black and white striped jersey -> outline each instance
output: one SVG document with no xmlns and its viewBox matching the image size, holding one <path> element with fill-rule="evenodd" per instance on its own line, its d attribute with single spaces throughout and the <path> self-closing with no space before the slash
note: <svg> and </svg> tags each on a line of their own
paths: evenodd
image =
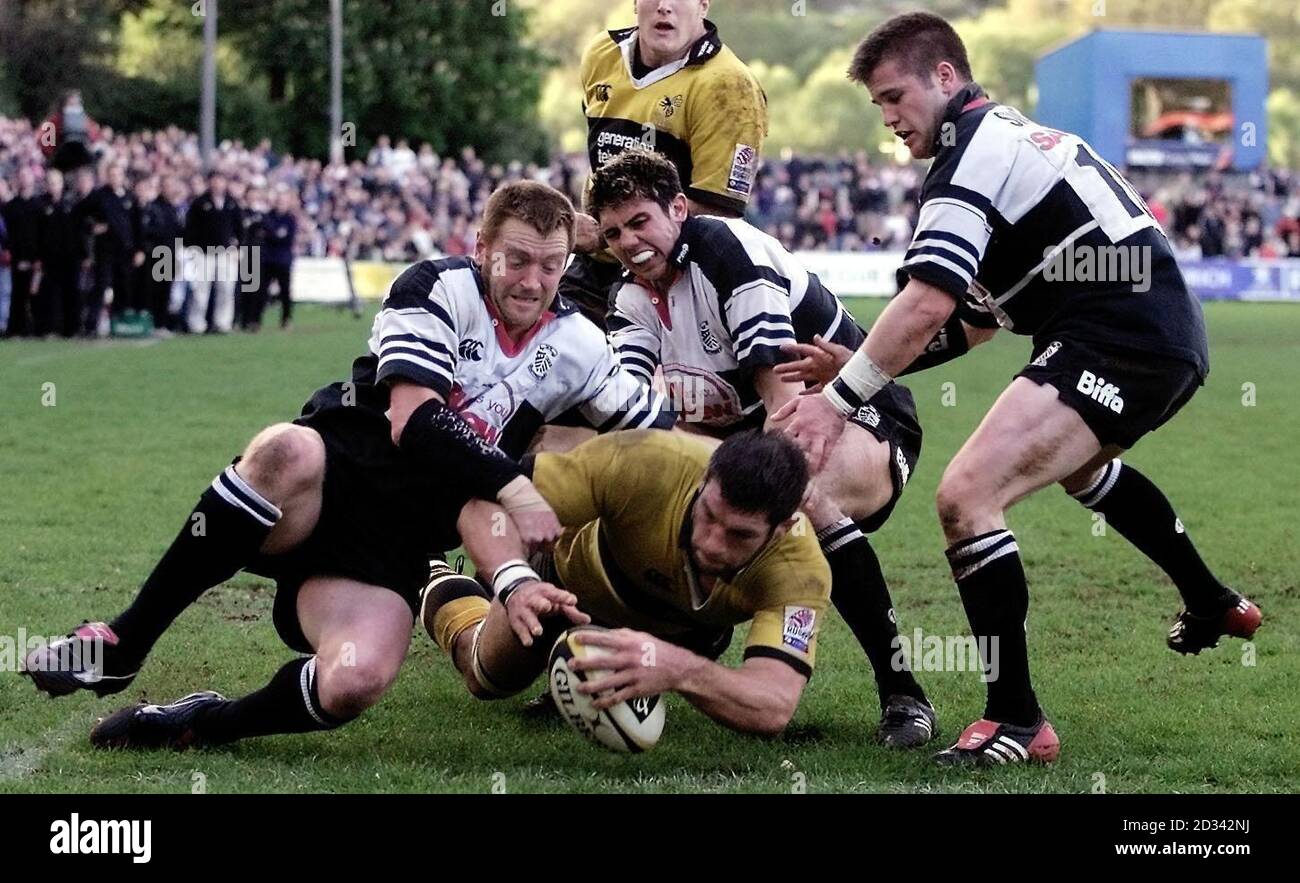
<svg viewBox="0 0 1300 883">
<path fill-rule="evenodd" d="M 649 383 L 661 367 L 671 404 L 684 420 L 721 428 L 765 416 L 762 400 L 752 380 L 755 369 L 791 360 L 779 349 L 784 343 L 810 342 L 815 334 L 854 349 L 860 345 L 865 335 L 838 299 L 773 238 L 740 219 L 695 216 L 687 219 L 670 257 L 680 273 L 666 292 L 646 289 L 626 272 L 616 291 L 608 325 L 610 338 L 627 369 Z"/>
<path fill-rule="evenodd" d="M 949 104 L 938 138 L 939 149 L 922 188 L 916 231 L 898 275 L 900 287 L 912 276 L 944 290 L 959 300 L 959 315 L 971 324 L 1002 328 L 1039 338 L 1070 334 L 1080 339 L 1179 358 L 1194 363 L 1203 377 L 1208 372 L 1208 352 L 1201 307 L 1187 288 L 1162 229 L 1132 185 L 1078 136 L 1037 125 L 1010 107 L 991 102 L 974 83 L 957 94 Z"/>
<path fill-rule="evenodd" d="M 601 330 L 559 297 L 532 330 L 516 344 L 505 334 L 478 269 L 468 257 L 422 261 L 408 268 L 394 282 L 373 323 L 368 352 L 354 367 L 354 381 L 374 384 L 398 378 L 433 389 L 485 439 L 513 457 L 521 457 L 540 425 L 574 416 L 599 431 L 672 426 L 676 419 L 661 395 L 623 367 Z"/>
</svg>

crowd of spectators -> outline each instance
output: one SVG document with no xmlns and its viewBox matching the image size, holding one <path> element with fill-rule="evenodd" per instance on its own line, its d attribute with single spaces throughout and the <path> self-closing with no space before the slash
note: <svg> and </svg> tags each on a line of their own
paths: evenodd
<svg viewBox="0 0 1300 883">
<path fill-rule="evenodd" d="M 560 155 L 547 165 L 486 163 L 471 147 L 449 157 L 381 135 L 366 155 L 338 165 L 276 151 L 271 144 L 220 143 L 210 171 L 204 169 L 197 136 L 176 127 L 129 134 L 98 126 L 90 163 L 63 175 L 48 168 L 48 152 L 41 149 L 38 127 L 25 120 L 0 119 L 0 325 L 11 334 L 102 335 L 109 314 L 147 313 L 158 329 L 187 332 L 258 328 L 268 296 L 281 298 L 283 324 L 290 322 L 290 263 L 295 256 L 348 256 L 352 259 L 407 262 L 438 253 L 457 256 L 473 250 L 477 220 L 490 193 L 502 183 L 526 178 L 551 183 L 579 202 L 588 169 L 585 155 Z M 764 157 L 747 218 L 793 250 L 901 250 L 911 238 L 923 166 L 900 166 L 859 154 L 815 158 L 784 155 Z M 1134 176 L 1136 183 L 1182 257 L 1300 257 L 1300 181 L 1294 173 L 1270 171 L 1247 176 L 1196 173 Z M 212 266 L 187 267 L 178 279 L 157 279 L 155 251 L 180 241 L 188 246 L 259 245 L 262 255 L 256 290 L 193 281 L 211 276 Z"/>
</svg>

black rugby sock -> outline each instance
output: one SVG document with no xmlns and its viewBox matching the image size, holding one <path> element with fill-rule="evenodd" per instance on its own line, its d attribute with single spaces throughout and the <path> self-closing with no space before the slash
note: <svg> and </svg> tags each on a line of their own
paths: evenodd
<svg viewBox="0 0 1300 883">
<path fill-rule="evenodd" d="M 316 656 L 297 659 L 283 666 L 263 688 L 247 696 L 205 709 L 196 716 L 193 726 L 201 741 L 210 744 L 219 744 L 246 738 L 278 734 L 301 733 L 333 729 L 349 721 L 329 714 L 321 705 L 316 680 Z"/>
<path fill-rule="evenodd" d="M 1189 613 L 1199 616 L 1213 616 L 1232 604 L 1234 594 L 1219 581 L 1204 563 L 1168 500 L 1159 488 L 1137 470 L 1116 459 L 1104 467 L 1096 481 L 1086 488 L 1072 495 L 1085 507 L 1104 515 L 1106 522 L 1163 570 L 1175 584 Z"/>
<path fill-rule="evenodd" d="M 1033 726 L 1039 719 L 1041 712 L 1030 681 L 1025 626 L 1029 600 L 1027 583 L 1015 538 L 1009 530 L 997 530 L 952 545 L 946 553 L 985 668 L 987 691 L 986 719 L 1021 726 Z"/>
<path fill-rule="evenodd" d="M 899 645 L 895 613 L 879 560 L 866 537 L 852 520 L 846 517 L 818 532 L 818 539 L 832 571 L 832 601 L 866 653 L 873 669 L 882 704 L 892 695 L 901 694 L 927 701 L 924 692 L 911 671 Z"/>
<path fill-rule="evenodd" d="M 227 580 L 252 561 L 281 514 L 280 510 L 251 488 L 231 466 L 221 473 L 201 496 L 197 505 L 129 607 L 109 624 L 121 641 L 119 647 L 128 658 L 141 662 L 158 639 L 174 620 L 206 590 Z"/>
</svg>

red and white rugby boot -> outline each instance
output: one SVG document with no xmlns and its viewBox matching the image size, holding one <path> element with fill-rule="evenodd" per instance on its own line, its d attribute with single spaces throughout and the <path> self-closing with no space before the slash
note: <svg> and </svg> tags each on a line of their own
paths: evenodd
<svg viewBox="0 0 1300 883">
<path fill-rule="evenodd" d="M 1034 727 L 1022 727 L 981 719 L 968 726 L 952 746 L 934 755 L 933 759 L 941 765 L 964 766 L 998 766 L 1017 763 L 1033 762 L 1046 764 L 1055 761 L 1059 755 L 1060 741 L 1050 723 L 1043 716 Z"/>
<path fill-rule="evenodd" d="M 119 692 L 127 688 L 138 674 L 139 663 L 127 658 L 121 650 L 119 638 L 107 624 L 100 622 L 85 622 L 67 635 L 33 650 L 25 656 L 22 674 L 31 678 L 37 688 L 53 697 L 70 694 L 79 689 L 89 690 L 101 697 Z"/>
<path fill-rule="evenodd" d="M 1242 595 L 1234 592 L 1232 601 L 1221 613 L 1207 617 L 1197 617 L 1185 610 L 1179 614 L 1168 633 L 1167 644 L 1171 649 L 1182 654 L 1197 654 L 1204 649 L 1217 647 L 1220 638 L 1225 636 L 1248 639 L 1252 637 L 1262 622 L 1262 614 L 1258 606 Z"/>
</svg>

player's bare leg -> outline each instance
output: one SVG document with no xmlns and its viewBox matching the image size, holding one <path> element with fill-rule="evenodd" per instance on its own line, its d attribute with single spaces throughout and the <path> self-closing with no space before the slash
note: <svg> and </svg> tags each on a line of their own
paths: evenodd
<svg viewBox="0 0 1300 883">
<path fill-rule="evenodd" d="M 209 486 L 130 606 L 110 623 L 88 622 L 60 640 L 32 652 L 25 661 L 25 669 L 39 688 L 57 696 L 85 688 L 102 696 L 121 691 L 130 684 L 153 645 L 175 619 L 206 590 L 221 583 L 254 561 L 259 552 L 280 553 L 292 548 L 309 536 L 319 518 L 325 459 L 324 443 L 314 430 L 292 424 L 277 424 L 262 431 L 251 441 L 239 463 L 226 468 Z"/>
<path fill-rule="evenodd" d="M 893 493 L 890 446 L 856 424 L 848 424 L 817 478 L 842 514 L 856 522 L 864 521 L 887 504 Z"/>
<path fill-rule="evenodd" d="M 876 738 L 887 747 L 906 748 L 925 744 L 935 735 L 938 723 L 933 709 L 900 650 L 897 618 L 880 562 L 860 525 L 888 504 L 894 494 L 890 445 L 852 422 L 845 429 L 814 482 L 817 492 L 805 507 L 832 571 L 832 601 L 868 656 L 878 688 L 882 715 Z"/>
<path fill-rule="evenodd" d="M 317 653 L 284 664 L 264 688 L 233 702 L 212 691 L 192 694 L 166 706 L 140 705 L 124 708 L 98 723 L 91 734 L 91 742 L 100 748 L 151 748 L 222 744 L 250 737 L 329 730 L 348 722 L 379 701 L 395 679 L 407 652 L 413 618 L 407 603 L 394 591 L 341 578 L 318 577 L 307 580 L 298 590 L 297 611 L 300 628 Z"/>
<path fill-rule="evenodd" d="M 1030 493 L 1075 474 L 1107 453 L 1079 414 L 1059 400 L 1056 389 L 1018 377 L 1003 393 L 945 471 L 936 497 L 940 520 L 949 544 L 947 554 L 970 624 L 984 660 L 988 699 L 983 719 L 968 727 L 953 747 L 935 757 L 942 762 L 990 764 L 1030 760 L 1051 761 L 1059 754 L 1059 741 L 1043 716 L 1030 681 L 1025 631 L 1028 602 L 1027 582 L 1014 536 L 1006 527 L 1005 510 Z"/>
</svg>

